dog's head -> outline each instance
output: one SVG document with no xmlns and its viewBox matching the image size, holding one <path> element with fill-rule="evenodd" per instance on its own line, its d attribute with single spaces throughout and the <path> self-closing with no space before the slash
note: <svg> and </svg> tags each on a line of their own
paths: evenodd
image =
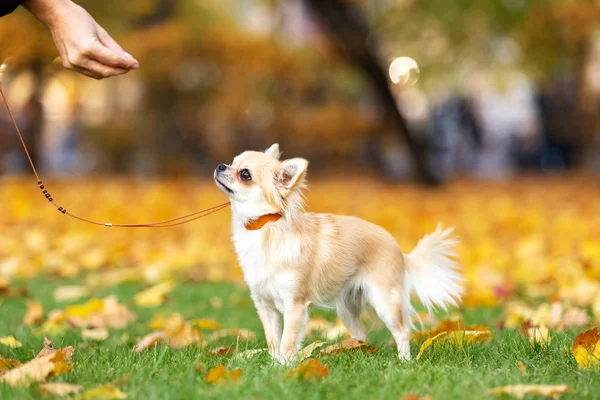
<svg viewBox="0 0 600 400">
<path fill-rule="evenodd" d="M 242 211 L 244 215 L 250 218 L 265 214 L 290 211 L 302 208 L 302 191 L 305 187 L 305 177 L 309 161 L 301 158 L 296 158 L 280 161 L 280 153 L 278 144 L 274 144 L 264 152 L 247 151 L 235 157 L 230 165 L 221 164 L 214 170 L 214 178 L 218 188 L 229 197 L 233 206 Z"/>
</svg>

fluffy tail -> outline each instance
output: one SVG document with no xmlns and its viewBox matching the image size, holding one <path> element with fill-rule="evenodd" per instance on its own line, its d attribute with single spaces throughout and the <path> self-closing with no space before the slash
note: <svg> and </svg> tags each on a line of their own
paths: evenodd
<svg viewBox="0 0 600 400">
<path fill-rule="evenodd" d="M 419 242 L 414 250 L 409 254 L 405 255 L 407 286 L 408 291 L 414 290 L 422 303 L 430 313 L 434 307 L 438 306 L 446 310 L 449 305 L 457 305 L 462 293 L 460 284 L 463 280 L 460 270 L 460 266 L 454 259 L 455 255 L 453 248 L 459 242 L 452 234 L 454 228 L 444 229 L 439 224 L 436 231 L 423 237 Z"/>
</svg>

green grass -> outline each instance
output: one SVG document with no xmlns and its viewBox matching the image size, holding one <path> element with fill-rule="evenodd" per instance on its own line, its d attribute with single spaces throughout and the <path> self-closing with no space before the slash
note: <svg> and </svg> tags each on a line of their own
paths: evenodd
<svg viewBox="0 0 600 400">
<path fill-rule="evenodd" d="M 322 363 L 329 367 L 329 375 L 320 381 L 302 381 L 285 378 L 286 368 L 272 364 L 267 354 L 261 354 L 249 360 L 231 356 L 214 356 L 199 348 L 176 350 L 161 345 L 139 355 L 131 350 L 137 339 L 150 331 L 148 323 L 155 313 L 176 311 L 188 318 L 208 318 L 216 320 L 226 327 L 248 328 L 258 333 L 258 341 L 250 343 L 224 340 L 213 345 L 233 345 L 242 349 L 266 347 L 261 326 L 246 289 L 227 284 L 203 284 L 185 283 L 178 286 L 163 306 L 153 309 L 135 308 L 132 298 L 142 286 L 131 284 L 96 290 L 95 296 L 114 294 L 138 314 L 138 320 L 121 331 L 112 331 L 109 339 L 99 343 L 82 340 L 78 330 L 68 330 L 64 335 L 50 338 L 61 347 L 71 345 L 77 349 L 73 357 L 74 369 L 54 380 L 80 384 L 86 389 L 130 376 L 120 388 L 132 399 L 250 398 L 263 399 L 401 399 L 404 394 L 430 395 L 435 399 L 487 399 L 486 390 L 498 386 L 521 383 L 554 384 L 566 383 L 573 391 L 560 397 L 564 399 L 590 399 L 600 397 L 600 372 L 579 370 L 569 350 L 576 332 L 553 333 L 552 344 L 548 348 L 534 347 L 514 331 L 498 331 L 492 342 L 456 348 L 450 345 L 439 345 L 428 349 L 419 361 L 399 362 L 387 331 L 380 329 L 370 332 L 369 343 L 381 347 L 377 354 L 352 353 L 322 357 Z M 7 297 L 0 306 L 0 336 L 13 335 L 24 344 L 22 348 L 12 349 L 0 345 L 0 355 L 24 362 L 30 359 L 40 350 L 43 337 L 36 335 L 21 323 L 26 307 L 24 297 Z M 31 297 L 40 300 L 46 311 L 68 305 L 53 301 L 52 292 L 58 286 L 66 283 L 37 278 L 25 283 Z M 242 368 L 245 373 L 238 382 L 213 385 L 205 383 L 197 367 L 201 363 L 208 369 L 222 364 L 232 369 Z M 462 309 L 467 323 L 494 324 L 499 316 L 499 309 Z M 0 399 L 26 399 L 39 397 L 37 385 L 26 388 L 12 388 L 0 383 Z M 210 306 L 210 298 L 217 295 L 223 299 L 223 308 L 215 309 Z M 517 366 L 519 360 L 527 366 L 527 376 L 521 375 Z M 412 343 L 413 358 L 419 350 L 419 343 Z M 335 314 L 318 311 L 322 315 L 334 320 Z"/>
</svg>

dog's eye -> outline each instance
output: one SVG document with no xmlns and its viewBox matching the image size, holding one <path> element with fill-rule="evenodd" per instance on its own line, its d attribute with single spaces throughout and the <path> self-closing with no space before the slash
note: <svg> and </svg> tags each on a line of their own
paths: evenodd
<svg viewBox="0 0 600 400">
<path fill-rule="evenodd" d="M 250 181 L 251 179 L 251 175 L 248 169 L 242 169 L 239 174 L 241 179 L 244 181 Z"/>
</svg>

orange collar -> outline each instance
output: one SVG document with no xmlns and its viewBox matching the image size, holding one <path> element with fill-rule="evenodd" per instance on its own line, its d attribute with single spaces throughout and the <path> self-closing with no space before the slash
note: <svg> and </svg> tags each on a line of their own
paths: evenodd
<svg viewBox="0 0 600 400">
<path fill-rule="evenodd" d="M 261 229 L 265 225 L 270 222 L 275 222 L 279 220 L 282 216 L 281 214 L 273 214 L 269 214 L 263 215 L 257 218 L 258 219 L 251 220 L 245 223 L 245 228 L 248 230 L 257 230 Z"/>
</svg>

